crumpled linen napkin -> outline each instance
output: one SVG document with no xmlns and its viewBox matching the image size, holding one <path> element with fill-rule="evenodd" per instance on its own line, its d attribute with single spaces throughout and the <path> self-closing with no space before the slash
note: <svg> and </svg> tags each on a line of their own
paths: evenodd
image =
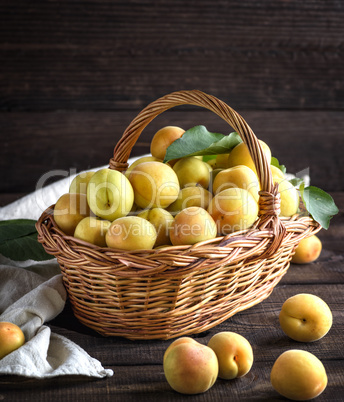
<svg viewBox="0 0 344 402">
<path fill-rule="evenodd" d="M 99 361 L 91 357 L 87 352 L 65 337 L 54 333 L 44 323 L 52 319 L 62 312 L 66 299 L 66 292 L 62 282 L 62 276 L 56 260 L 45 263 L 35 263 L 25 267 L 12 265 L 1 256 L 0 263 L 0 321 L 9 321 L 19 326 L 24 332 L 26 343 L 0 360 L 0 375 L 17 375 L 40 379 L 54 377 L 62 375 L 80 375 L 99 378 L 112 376 L 114 372 L 110 369 L 104 369 Z"/>
</svg>

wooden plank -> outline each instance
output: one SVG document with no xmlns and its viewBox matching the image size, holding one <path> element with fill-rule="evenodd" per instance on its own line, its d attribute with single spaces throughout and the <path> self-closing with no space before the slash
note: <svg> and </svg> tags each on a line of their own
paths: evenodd
<svg viewBox="0 0 344 402">
<path fill-rule="evenodd" d="M 0 150 L 0 171 L 4 173 L 0 185 L 0 193 L 20 192 L 27 193 L 34 191 L 41 177 L 53 170 L 50 180 L 58 180 L 75 171 L 106 165 L 112 155 L 114 147 L 131 120 L 137 115 L 138 111 L 118 111 L 116 112 L 62 112 L 40 113 L 0 113 L 0 131 L 3 135 Z M 297 173 L 309 170 L 313 184 L 327 191 L 343 191 L 344 163 L 342 152 L 344 145 L 344 138 L 340 133 L 344 132 L 344 118 L 342 112 L 317 112 L 305 111 L 296 113 L 289 111 L 239 111 L 250 125 L 258 137 L 268 143 L 274 155 L 287 166 L 288 172 Z M 211 131 L 227 133 L 233 130 L 215 115 L 200 108 L 192 111 L 176 108 L 157 117 L 144 131 L 132 151 L 132 156 L 148 153 L 150 140 L 158 129 L 169 124 L 178 125 L 186 129 L 202 123 Z M 44 185 L 50 181 L 44 180 Z"/>
<path fill-rule="evenodd" d="M 328 387 L 318 400 L 323 401 L 339 400 L 340 393 L 344 383 L 343 379 L 344 359 L 342 348 L 342 322 L 343 300 L 340 286 L 304 285 L 283 286 L 279 286 L 266 301 L 233 317 L 212 330 L 194 337 L 201 343 L 206 344 L 212 335 L 224 329 L 242 334 L 251 342 L 254 351 L 255 361 L 251 370 L 245 377 L 232 381 L 218 380 L 212 388 L 204 394 L 191 397 L 193 401 L 210 401 L 225 400 L 231 393 L 231 400 L 237 401 L 248 400 L 278 400 L 278 395 L 271 386 L 269 376 L 273 363 L 283 351 L 295 348 L 306 350 L 316 355 L 324 363 L 329 379 Z M 101 398 L 106 401 L 115 400 L 161 400 L 174 401 L 181 400 L 182 396 L 170 389 L 164 377 L 162 363 L 163 353 L 171 341 L 130 341 L 120 338 L 107 338 L 64 331 L 51 324 L 52 330 L 68 337 L 83 347 L 96 358 L 101 360 L 103 365 L 114 370 L 114 377 L 96 381 L 90 381 L 84 378 L 60 378 L 40 381 L 10 377 L 0 377 L 1 394 L 6 396 L 6 400 L 41 401 L 57 396 L 66 401 L 81 400 L 88 395 L 92 399 Z M 301 343 L 290 340 L 279 328 L 278 317 L 282 301 L 296 292 L 307 292 L 316 294 L 328 301 L 334 315 L 334 326 L 324 338 L 314 343 Z"/>
<path fill-rule="evenodd" d="M 28 381 L 18 385 L 16 389 L 6 390 L 1 393 L 6 396 L 6 401 L 18 401 L 29 402 L 33 401 L 42 402 L 49 400 L 62 400 L 67 402 L 78 401 L 123 401 L 134 402 L 138 401 L 157 402 L 162 400 L 167 402 L 189 400 L 193 402 L 206 402 L 227 401 L 230 395 L 230 400 L 235 402 L 250 401 L 278 401 L 282 399 L 272 387 L 269 381 L 269 371 L 266 363 L 259 362 L 255 364 L 255 369 L 242 378 L 230 381 L 219 379 L 211 389 L 205 393 L 197 395 L 181 395 L 172 390 L 165 380 L 161 366 L 139 366 L 135 368 L 119 365 L 116 371 L 115 378 L 92 381 L 84 379 L 71 383 L 69 378 L 64 379 L 44 380 L 39 383 L 35 381 Z M 344 368 L 343 364 L 337 361 L 329 361 L 326 365 L 327 372 L 331 377 L 331 383 L 316 400 L 320 402 L 329 401 L 339 401 L 343 385 L 340 371 Z M 272 367 L 273 360 L 269 363 Z"/>
<path fill-rule="evenodd" d="M 341 1 L 322 2 L 274 1 L 225 1 L 209 2 L 189 1 L 187 6 L 181 0 L 172 4 L 166 0 L 158 2 L 116 1 L 89 1 L 30 2 L 18 0 L 14 6 L 12 1 L 6 0 L 0 4 L 1 31 L 0 46 L 0 109 L 9 111 L 28 110 L 40 111 L 77 109 L 108 110 L 141 108 L 153 98 L 180 89 L 201 89 L 234 104 L 241 109 L 344 109 L 343 76 L 344 59 L 342 55 L 344 32 L 342 21 L 344 12 Z"/>
</svg>

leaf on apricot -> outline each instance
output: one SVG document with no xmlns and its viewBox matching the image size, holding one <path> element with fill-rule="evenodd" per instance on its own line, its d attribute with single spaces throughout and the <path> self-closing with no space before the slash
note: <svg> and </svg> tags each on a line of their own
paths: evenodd
<svg viewBox="0 0 344 402">
<path fill-rule="evenodd" d="M 196 126 L 186 131 L 183 136 L 175 141 L 167 148 L 164 162 L 167 162 L 171 160 L 189 156 L 194 156 L 213 155 L 229 153 L 233 148 L 241 142 L 240 136 L 235 132 L 228 135 L 224 135 L 219 133 L 213 133 L 208 131 L 205 126 L 199 125 L 201 126 Z"/>
</svg>

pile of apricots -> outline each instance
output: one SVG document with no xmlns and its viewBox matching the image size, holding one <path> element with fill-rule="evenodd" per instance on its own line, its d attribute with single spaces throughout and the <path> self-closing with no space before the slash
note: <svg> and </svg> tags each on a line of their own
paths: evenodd
<svg viewBox="0 0 344 402">
<path fill-rule="evenodd" d="M 182 137 L 185 131 L 180 127 L 166 126 L 155 133 L 150 146 L 151 155 L 136 159 L 124 173 L 106 168 L 80 173 L 71 181 L 69 192 L 61 196 L 57 201 L 54 208 L 54 219 L 59 228 L 66 234 L 100 247 L 109 247 L 122 250 L 150 249 L 167 246 L 192 245 L 234 232 L 250 228 L 258 218 L 258 203 L 260 187 L 255 167 L 246 145 L 242 142 L 237 145 L 227 154 L 219 154 L 205 161 L 202 156 L 185 157 L 164 163 L 165 151 L 173 142 Z M 281 216 L 289 217 L 298 212 L 300 198 L 297 190 L 286 178 L 283 172 L 276 166 L 270 164 L 273 181 L 278 182 L 281 199 Z M 271 151 L 267 144 L 259 141 L 267 159 L 271 163 Z M 321 251 L 317 246 L 315 254 Z"/>
</svg>

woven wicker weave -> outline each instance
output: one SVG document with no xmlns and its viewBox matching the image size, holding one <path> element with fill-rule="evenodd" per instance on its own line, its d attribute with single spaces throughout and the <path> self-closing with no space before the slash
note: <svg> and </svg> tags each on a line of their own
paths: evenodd
<svg viewBox="0 0 344 402">
<path fill-rule="evenodd" d="M 165 96 L 153 102 L 140 112 L 127 128 L 114 150 L 110 163 L 110 168 L 125 171 L 132 148 L 143 130 L 157 115 L 173 107 L 186 104 L 200 106 L 217 114 L 233 128 L 247 145 L 256 167 L 261 186 L 259 206 L 259 217 L 254 227 L 249 230 L 235 233 L 191 246 L 173 246 L 152 250 L 125 251 L 97 247 L 62 233 L 53 220 L 53 206 L 46 210 L 37 222 L 38 238 L 48 253 L 56 256 L 62 272 L 64 283 L 76 317 L 84 324 L 105 336 L 123 336 L 130 339 L 167 339 L 202 332 L 215 326 L 237 313 L 254 305 L 267 298 L 289 267 L 291 256 L 300 240 L 317 232 L 321 227 L 308 216 L 296 215 L 289 219 L 279 218 L 280 199 L 277 186 L 272 183 L 271 171 L 257 138 L 242 117 L 225 103 L 200 91 L 179 91 Z"/>
</svg>

